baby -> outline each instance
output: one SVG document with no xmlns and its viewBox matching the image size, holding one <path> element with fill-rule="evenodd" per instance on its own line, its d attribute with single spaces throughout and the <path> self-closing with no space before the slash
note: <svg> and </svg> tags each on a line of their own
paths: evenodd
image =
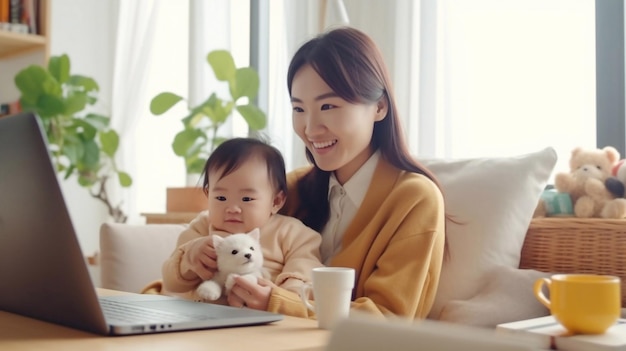
<svg viewBox="0 0 626 351">
<path fill-rule="evenodd" d="M 208 196 L 208 210 L 199 214 L 179 236 L 177 247 L 163 266 L 163 293 L 174 294 L 196 300 L 207 300 L 197 294 L 198 285 L 213 278 L 217 272 L 216 254 L 211 235 L 225 237 L 237 233 L 247 233 L 256 228 L 260 228 L 259 240 L 264 260 L 263 268 L 268 271 L 271 283 L 297 293 L 304 283 L 309 281 L 312 268 L 321 266 L 319 249 L 321 241 L 320 235 L 294 218 L 277 214 L 286 201 L 286 178 L 284 160 L 277 149 L 260 140 L 249 138 L 234 138 L 224 142 L 214 150 L 205 165 L 203 189 Z M 223 296 L 217 303 L 226 303 Z"/>
</svg>

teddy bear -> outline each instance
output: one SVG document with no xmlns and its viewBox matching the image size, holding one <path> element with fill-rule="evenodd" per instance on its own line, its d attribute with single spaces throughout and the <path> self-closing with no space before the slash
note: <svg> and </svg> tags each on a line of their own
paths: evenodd
<svg viewBox="0 0 626 351">
<path fill-rule="evenodd" d="M 614 147 L 608 146 L 601 149 L 587 149 L 578 147 L 573 150 L 569 162 L 570 172 L 560 172 L 555 175 L 555 187 L 558 192 L 569 194 L 574 205 L 574 213 L 576 217 L 583 218 L 597 217 L 608 218 L 626 218 L 626 199 L 616 197 L 607 189 L 605 182 L 612 174 L 613 167 L 621 157 L 619 153 Z"/>
</svg>

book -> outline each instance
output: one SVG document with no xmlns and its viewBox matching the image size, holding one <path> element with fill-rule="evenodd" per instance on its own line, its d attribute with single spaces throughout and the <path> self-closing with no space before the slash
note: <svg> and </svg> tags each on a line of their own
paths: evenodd
<svg viewBox="0 0 626 351">
<path fill-rule="evenodd" d="M 0 31 L 8 31 L 25 34 L 41 34 L 41 20 L 39 12 L 41 5 L 41 0 L 0 0 Z"/>
<path fill-rule="evenodd" d="M 35 4 L 35 0 L 22 0 L 22 16 L 21 23 L 26 25 L 28 28 L 28 33 L 34 34 L 38 34 L 37 24 L 36 23 Z"/>
<path fill-rule="evenodd" d="M 21 23 L 22 8 L 22 4 L 21 0 L 10 0 L 9 3 L 9 22 L 15 24 L 17 24 Z"/>
<path fill-rule="evenodd" d="M 530 342 L 537 343 L 543 348 L 551 350 L 578 351 L 626 351 L 626 319 L 621 318 L 603 334 L 593 335 L 573 334 L 569 332 L 555 320 L 554 316 L 548 316 L 496 325 L 496 332 L 509 335 L 513 335 L 526 338 Z"/>
<path fill-rule="evenodd" d="M 5 23 L 9 23 L 9 17 L 10 9 L 9 0 L 0 0 L 0 22 Z"/>
</svg>

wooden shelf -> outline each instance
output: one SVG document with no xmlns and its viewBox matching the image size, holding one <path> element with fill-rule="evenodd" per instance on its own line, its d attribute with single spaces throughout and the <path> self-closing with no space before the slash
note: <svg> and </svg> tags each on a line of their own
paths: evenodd
<svg viewBox="0 0 626 351">
<path fill-rule="evenodd" d="M 7 31 L 0 31 L 0 58 L 6 58 L 38 50 L 47 50 L 48 38 L 42 35 L 24 34 Z"/>
<path fill-rule="evenodd" d="M 49 7 L 51 4 L 51 0 L 37 0 L 34 7 L 39 10 L 39 15 L 32 15 L 36 20 L 36 34 L 22 33 L 8 30 L 6 24 L 3 24 L 0 30 L 0 73 L 0 104 L 8 104 L 13 107 L 19 96 L 14 80 L 15 75 L 22 69 L 34 64 L 46 67 L 50 53 L 50 16 Z M 12 114 L 18 112 L 15 108 L 8 110 L 8 114 Z"/>
<path fill-rule="evenodd" d="M 40 12 L 37 17 L 36 23 L 37 29 L 37 34 L 27 34 L 10 31 L 3 28 L 0 32 L 0 61 L 7 58 L 17 56 L 35 51 L 43 52 L 46 62 L 49 56 L 50 32 L 50 21 L 49 12 L 50 0 L 39 0 L 39 4 L 38 9 Z"/>
</svg>

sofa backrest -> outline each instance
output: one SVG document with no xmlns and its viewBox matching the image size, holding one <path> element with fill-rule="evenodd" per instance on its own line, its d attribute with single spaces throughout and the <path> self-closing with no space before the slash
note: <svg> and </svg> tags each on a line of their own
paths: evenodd
<svg viewBox="0 0 626 351">
<path fill-rule="evenodd" d="M 161 278 L 161 267 L 166 258 L 170 256 L 176 246 L 176 242 L 179 235 L 187 226 L 180 224 L 157 224 L 135 225 L 115 223 L 103 223 L 100 229 L 100 287 L 109 289 L 139 293 L 148 283 Z"/>
</svg>

